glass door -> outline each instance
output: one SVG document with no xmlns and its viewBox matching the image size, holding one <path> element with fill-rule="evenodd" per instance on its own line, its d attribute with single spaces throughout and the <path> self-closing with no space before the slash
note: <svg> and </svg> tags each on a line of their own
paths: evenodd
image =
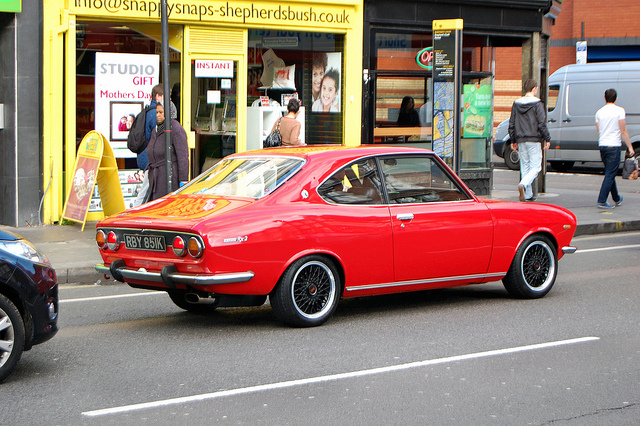
<svg viewBox="0 0 640 426">
<path fill-rule="evenodd" d="M 237 83 L 238 61 L 234 60 L 214 59 L 193 59 L 191 70 L 191 116 L 192 129 L 195 133 L 195 145 L 192 161 L 192 175 L 196 176 L 216 163 L 222 158 L 236 152 L 237 122 Z"/>
</svg>

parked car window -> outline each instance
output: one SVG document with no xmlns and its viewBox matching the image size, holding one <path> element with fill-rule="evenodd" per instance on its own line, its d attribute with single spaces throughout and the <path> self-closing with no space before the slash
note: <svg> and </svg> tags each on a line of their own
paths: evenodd
<svg viewBox="0 0 640 426">
<path fill-rule="evenodd" d="M 318 193 L 327 201 L 340 204 L 383 204 L 381 186 L 376 163 L 374 159 L 365 159 L 354 163 L 353 163 L 341 169 L 334 174 L 318 188 Z"/>
<path fill-rule="evenodd" d="M 194 180 L 188 185 L 179 190 L 178 193 L 185 194 L 197 194 L 259 198 L 272 192 L 299 169 L 305 161 L 297 158 L 267 157 L 252 157 L 250 158 L 233 158 L 221 161 L 214 167 Z"/>
<path fill-rule="evenodd" d="M 429 157 L 399 157 L 395 158 L 387 157 L 381 160 L 381 166 L 385 181 L 386 189 L 390 204 L 423 203 L 466 200 L 470 198 L 438 163 Z"/>
</svg>

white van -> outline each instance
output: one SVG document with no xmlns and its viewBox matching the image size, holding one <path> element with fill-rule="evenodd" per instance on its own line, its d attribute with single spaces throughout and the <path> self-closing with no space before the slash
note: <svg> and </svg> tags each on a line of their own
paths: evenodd
<svg viewBox="0 0 640 426">
<path fill-rule="evenodd" d="M 547 120 L 551 138 L 551 146 L 547 153 L 547 159 L 553 169 L 561 171 L 568 170 L 577 162 L 601 162 L 598 145 L 598 134 L 595 124 L 595 112 L 605 104 L 604 91 L 613 87 L 618 93 L 616 104 L 626 110 L 626 123 L 630 138 L 635 150 L 640 151 L 640 62 L 610 62 L 608 63 L 591 63 L 580 65 L 575 64 L 562 67 L 549 77 L 549 88 Z M 508 166 L 512 167 L 517 159 L 511 151 L 508 136 L 503 134 L 508 126 L 501 123 L 496 132 L 496 143 L 493 150 L 504 159 Z M 625 158 L 623 150 L 621 161 Z"/>
</svg>

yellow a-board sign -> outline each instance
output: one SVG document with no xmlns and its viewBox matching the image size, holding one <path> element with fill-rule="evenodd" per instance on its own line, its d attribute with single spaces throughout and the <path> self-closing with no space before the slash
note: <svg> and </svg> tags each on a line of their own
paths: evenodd
<svg viewBox="0 0 640 426">
<path fill-rule="evenodd" d="M 82 223 L 82 230 L 84 230 L 88 210 L 94 187 L 97 182 L 102 204 L 104 215 L 109 216 L 125 211 L 124 199 L 119 179 L 118 168 L 113 151 L 107 139 L 100 132 L 90 131 L 83 139 L 79 147 L 74 168 L 73 180 L 68 191 L 62 217 L 64 219 Z"/>
</svg>

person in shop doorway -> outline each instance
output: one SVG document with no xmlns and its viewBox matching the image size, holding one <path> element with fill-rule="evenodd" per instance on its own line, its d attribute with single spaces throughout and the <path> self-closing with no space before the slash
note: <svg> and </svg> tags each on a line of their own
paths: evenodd
<svg viewBox="0 0 640 426">
<path fill-rule="evenodd" d="M 186 132 L 177 120 L 177 111 L 173 103 L 170 102 L 170 113 L 171 127 L 171 153 L 172 169 L 173 175 L 171 188 L 167 188 L 166 170 L 165 131 L 166 120 L 165 119 L 165 109 L 162 103 L 158 103 L 156 107 L 156 113 L 157 123 L 156 127 L 153 131 L 147 149 L 148 161 L 149 189 L 148 202 L 157 199 L 177 189 L 188 181 L 189 167 L 189 156 Z"/>
<path fill-rule="evenodd" d="M 617 93 L 615 89 L 612 88 L 605 91 L 604 96 L 606 104 L 598 110 L 595 116 L 596 126 L 599 133 L 599 147 L 602 161 L 605 168 L 605 175 L 602 183 L 597 202 L 597 207 L 603 209 L 611 209 L 622 204 L 624 198 L 618 192 L 615 178 L 620 164 L 621 156 L 621 140 L 624 140 L 627 147 L 627 156 L 634 156 L 635 152 L 631 143 L 626 125 L 625 110 L 621 107 L 616 105 Z M 611 194 L 614 205 L 607 202 L 609 194 Z"/>
<path fill-rule="evenodd" d="M 159 84 L 152 87 L 150 108 L 147 113 L 145 120 L 145 136 L 147 143 L 149 142 L 153 131 L 156 127 L 157 123 L 157 119 L 156 108 L 158 104 L 163 102 L 164 97 L 163 84 Z M 144 203 L 148 192 L 149 184 L 148 173 L 145 171 L 142 185 L 134 203 L 135 207 Z M 137 155 L 137 165 L 140 170 L 146 170 L 149 163 L 146 150 L 144 150 Z"/>
<path fill-rule="evenodd" d="M 539 87 L 537 81 L 533 79 L 527 79 L 524 85 L 525 96 L 514 101 L 509 122 L 508 130 L 513 149 L 519 152 L 521 179 L 518 185 L 519 201 L 535 201 L 532 184 L 542 169 L 542 144 L 545 150 L 550 147 L 550 134 L 547 126 L 546 115 L 543 102 L 537 97 Z"/>
<path fill-rule="evenodd" d="M 298 99 L 290 99 L 287 108 L 287 115 L 286 115 L 275 122 L 271 130 L 272 133 L 280 122 L 280 126 L 279 130 L 282 138 L 282 146 L 294 146 L 307 145 L 300 139 L 301 127 L 301 123 L 297 119 L 299 113 L 300 105 Z"/>
<path fill-rule="evenodd" d="M 171 100 L 174 104 L 176 106 L 178 117 L 178 121 L 180 118 L 180 99 L 181 95 L 180 84 L 179 82 L 173 85 L 171 92 Z"/>
</svg>

